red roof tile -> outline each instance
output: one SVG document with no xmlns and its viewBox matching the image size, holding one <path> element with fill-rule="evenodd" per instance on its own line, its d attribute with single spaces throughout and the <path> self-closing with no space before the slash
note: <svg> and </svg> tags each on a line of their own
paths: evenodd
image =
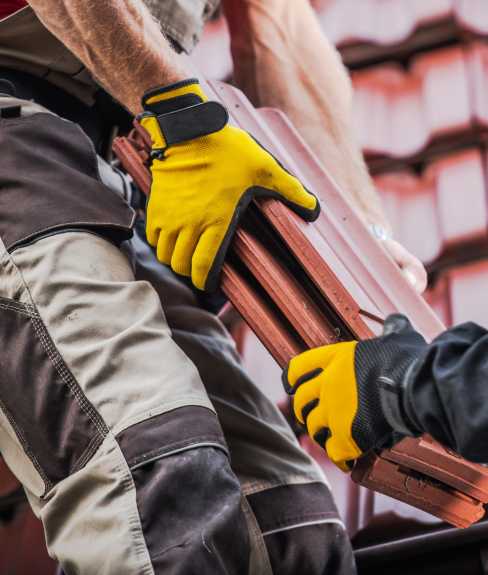
<svg viewBox="0 0 488 575">
<path fill-rule="evenodd" d="M 449 302 L 451 318 L 453 325 L 469 321 L 474 321 L 488 328 L 488 307 L 486 304 L 486 295 L 488 292 L 488 261 L 484 260 L 450 270 L 447 275 L 447 279 L 449 288 Z"/>
<path fill-rule="evenodd" d="M 375 178 L 375 183 L 383 198 L 385 207 L 397 239 L 426 264 L 431 264 L 445 254 L 459 254 L 469 246 L 471 252 L 488 244 L 487 240 L 488 212 L 487 204 L 488 188 L 486 177 L 487 157 L 477 149 L 471 149 L 449 155 L 431 163 L 420 176 L 406 170 L 380 175 Z"/>
<path fill-rule="evenodd" d="M 456 325 L 468 321 L 474 321 L 488 328 L 488 308 L 486 304 L 486 293 L 488 293 L 488 261 L 487 259 L 457 266 L 443 273 L 425 295 L 425 299 L 430 304 L 446 325 Z"/>
<path fill-rule="evenodd" d="M 475 140 L 478 129 L 488 129 L 488 45 L 472 44 L 468 48 L 454 47 L 420 55 L 413 60 L 408 72 L 395 65 L 380 66 L 352 74 L 355 91 L 355 119 L 359 141 L 365 153 L 373 163 L 375 158 L 401 159 L 411 159 L 433 145 L 456 146 L 461 139 Z"/>
<path fill-rule="evenodd" d="M 485 0 L 390 0 L 386 2 L 382 0 L 314 0 L 325 32 L 334 43 L 339 46 L 346 62 L 350 64 L 356 64 L 367 61 L 384 59 L 386 55 L 395 53 L 402 54 L 423 47 L 435 45 L 448 40 L 458 38 L 463 31 L 481 35 L 488 34 L 488 15 Z"/>
</svg>

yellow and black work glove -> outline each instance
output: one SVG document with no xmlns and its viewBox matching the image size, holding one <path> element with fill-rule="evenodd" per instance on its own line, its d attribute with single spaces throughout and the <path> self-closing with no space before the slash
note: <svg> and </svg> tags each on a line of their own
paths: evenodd
<svg viewBox="0 0 488 575">
<path fill-rule="evenodd" d="M 192 79 L 165 87 L 150 90 L 143 97 L 144 112 L 138 119 L 153 139 L 151 172 L 153 180 L 148 206 L 146 231 L 148 242 L 156 248 L 158 260 L 170 266 L 176 273 L 190 277 L 198 289 L 211 291 L 217 287 L 219 274 L 233 234 L 246 208 L 255 196 L 269 196 L 278 198 L 306 220 L 313 221 L 318 217 L 320 209 L 317 199 L 311 194 L 245 131 L 230 125 L 227 111 L 219 102 L 208 101 L 197 80 Z"/>
<path fill-rule="evenodd" d="M 309 436 L 326 450 L 330 459 L 344 471 L 349 471 L 357 458 L 374 448 L 379 448 L 393 443 L 393 439 L 406 435 L 418 435 L 420 432 L 406 406 L 403 391 L 410 371 L 427 346 L 423 337 L 413 329 L 408 319 L 404 316 L 397 314 L 388 317 L 385 323 L 383 336 L 359 342 L 353 341 L 330 345 L 309 350 L 292 359 L 283 373 L 283 383 L 288 393 L 294 395 L 294 413 L 299 422 L 306 426 Z"/>
</svg>

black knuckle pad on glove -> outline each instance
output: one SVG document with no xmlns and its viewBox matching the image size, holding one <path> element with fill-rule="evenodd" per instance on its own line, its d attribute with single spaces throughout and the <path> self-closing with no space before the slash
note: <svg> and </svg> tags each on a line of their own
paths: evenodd
<svg viewBox="0 0 488 575">
<path fill-rule="evenodd" d="M 305 422 L 306 422 L 308 416 L 313 409 L 319 404 L 319 400 L 317 399 L 313 399 L 313 400 L 307 403 L 302 409 L 302 417 Z"/>
<path fill-rule="evenodd" d="M 324 427 L 314 434 L 313 438 L 315 442 L 319 444 L 322 447 L 324 447 L 326 442 L 331 436 L 331 432 L 329 428 L 325 427 Z"/>
<path fill-rule="evenodd" d="M 313 379 L 319 375 L 323 372 L 323 368 L 317 368 L 311 371 L 304 374 L 298 378 L 294 385 L 290 384 L 288 375 L 289 371 L 289 364 L 284 370 L 282 374 L 282 383 L 285 390 L 287 394 L 292 395 L 296 392 L 301 385 Z"/>
</svg>

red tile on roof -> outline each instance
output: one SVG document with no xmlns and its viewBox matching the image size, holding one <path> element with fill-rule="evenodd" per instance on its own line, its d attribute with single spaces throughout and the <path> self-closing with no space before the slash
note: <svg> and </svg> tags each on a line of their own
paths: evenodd
<svg viewBox="0 0 488 575">
<path fill-rule="evenodd" d="M 315 5 L 325 32 L 332 41 L 340 47 L 346 62 L 354 64 L 374 59 L 383 59 L 389 53 L 414 51 L 420 47 L 430 46 L 458 38 L 462 32 L 467 32 L 482 35 L 488 34 L 488 13 L 485 0 L 360 0 L 314 0 Z"/>
<path fill-rule="evenodd" d="M 447 275 L 447 279 L 449 287 L 449 303 L 452 322 L 454 325 L 468 321 L 474 321 L 488 328 L 488 307 L 486 304 L 486 295 L 488 292 L 488 261 L 484 260 L 450 270 Z"/>
<path fill-rule="evenodd" d="M 352 74 L 355 91 L 355 120 L 360 143 L 367 156 L 389 158 L 411 158 L 424 151 L 430 144 L 452 141 L 453 145 L 458 142 L 460 136 L 474 138 L 477 129 L 488 129 L 488 45 L 472 44 L 468 48 L 454 47 L 416 56 L 408 72 L 404 72 L 397 64 L 380 66 Z"/>
<path fill-rule="evenodd" d="M 459 254 L 469 246 L 470 251 L 488 244 L 488 210 L 487 206 L 488 188 L 486 177 L 487 157 L 477 149 L 468 150 L 449 155 L 431 163 L 420 177 L 407 170 L 377 176 L 374 181 L 381 195 L 397 239 L 426 264 L 431 264 L 445 254 Z"/>
<path fill-rule="evenodd" d="M 442 273 L 434 284 L 425 295 L 425 299 L 447 326 L 455 325 L 469 321 L 473 321 L 488 328 L 488 306 L 486 306 L 486 295 L 488 291 L 488 258 L 466 264 L 456 266 Z"/>
</svg>

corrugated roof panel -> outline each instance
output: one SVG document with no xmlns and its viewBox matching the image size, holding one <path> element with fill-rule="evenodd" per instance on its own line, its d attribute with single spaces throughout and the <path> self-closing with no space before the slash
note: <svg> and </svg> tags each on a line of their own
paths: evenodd
<svg viewBox="0 0 488 575">
<path fill-rule="evenodd" d="M 385 65 L 354 73 L 353 80 L 355 91 L 355 120 L 359 141 L 366 155 L 371 159 L 379 157 L 409 159 L 424 151 L 430 144 L 451 138 L 454 146 L 460 134 L 469 134 L 480 128 L 485 130 L 488 126 L 488 45 L 474 43 L 468 48 L 454 47 L 416 56 L 408 72 L 395 65 Z"/>
</svg>

